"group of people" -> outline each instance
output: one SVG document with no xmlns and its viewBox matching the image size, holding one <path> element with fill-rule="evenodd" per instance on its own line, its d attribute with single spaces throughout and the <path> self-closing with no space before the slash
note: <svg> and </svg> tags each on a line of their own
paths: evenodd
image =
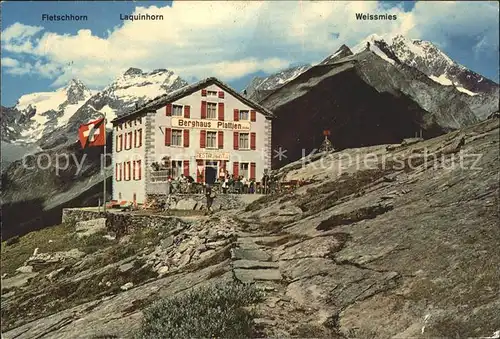
<svg viewBox="0 0 500 339">
<path fill-rule="evenodd" d="M 196 181 L 190 176 L 186 176 L 182 173 L 178 178 L 174 179 L 171 177 L 168 178 L 167 183 L 167 194 L 186 193 L 192 193 L 192 189 L 193 183 Z"/>
<path fill-rule="evenodd" d="M 261 182 L 257 182 L 253 179 L 248 179 L 243 175 L 236 176 L 226 172 L 223 176 L 217 178 L 214 184 L 210 185 L 211 189 L 216 188 L 215 190 L 219 191 L 224 194 L 252 194 L 256 193 L 261 194 L 267 194 L 273 191 L 276 182 L 273 178 L 266 174 L 262 177 Z M 205 193 L 208 184 L 206 183 L 202 184 L 196 183 L 193 177 L 182 174 L 176 178 L 169 177 L 167 181 L 167 194 L 174 194 L 201 193 Z"/>
</svg>

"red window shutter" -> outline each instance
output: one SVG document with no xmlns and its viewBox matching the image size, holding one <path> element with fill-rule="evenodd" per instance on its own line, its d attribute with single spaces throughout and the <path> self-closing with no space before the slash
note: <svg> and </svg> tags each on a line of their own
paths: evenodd
<svg viewBox="0 0 500 339">
<path fill-rule="evenodd" d="M 224 119 L 224 103 L 218 103 L 218 120 L 223 121 Z"/>
<path fill-rule="evenodd" d="M 171 137 L 172 133 L 171 128 L 166 128 L 165 133 L 165 144 L 166 146 L 170 146 L 171 144 Z"/>
<path fill-rule="evenodd" d="M 169 102 L 166 106 L 166 116 L 171 116 L 172 114 L 172 104 L 170 103 Z"/>
<path fill-rule="evenodd" d="M 204 182 L 205 181 L 204 174 L 204 161 L 202 160 L 197 160 L 197 167 L 196 172 L 197 170 L 197 182 L 200 183 Z M 201 168 L 201 172 L 200 170 Z"/>
<path fill-rule="evenodd" d="M 234 109 L 234 115 L 233 120 L 235 121 L 239 121 L 239 111 L 238 109 Z"/>
<path fill-rule="evenodd" d="M 223 91 L 219 91 L 218 94 L 219 98 L 222 98 L 223 100 L 224 96 L 224 92 Z"/>
<path fill-rule="evenodd" d="M 189 105 L 185 105 L 184 108 L 184 118 L 190 118 L 190 107 Z"/>
<path fill-rule="evenodd" d="M 205 148 L 206 146 L 206 130 L 201 130 L 200 133 L 200 148 Z"/>
<path fill-rule="evenodd" d="M 123 148 L 123 135 L 120 135 L 119 138 L 119 144 L 120 152 Z"/>
<path fill-rule="evenodd" d="M 238 162 L 234 162 L 233 165 L 233 175 L 236 177 L 240 176 L 239 175 L 239 164 Z"/>
<path fill-rule="evenodd" d="M 189 147 L 189 130 L 184 130 L 183 133 L 184 134 L 183 137 L 184 140 L 183 141 L 184 147 Z"/>
<path fill-rule="evenodd" d="M 116 152 L 120 152 L 119 145 L 119 143 L 120 139 L 118 135 L 116 137 L 116 143 L 115 141 L 116 145 Z"/>
<path fill-rule="evenodd" d="M 218 131 L 218 147 L 219 149 L 223 149 L 224 141 L 223 139 L 224 133 L 223 131 Z"/>
<path fill-rule="evenodd" d="M 133 180 L 136 180 L 136 162 L 134 159 L 133 163 L 133 167 L 132 165 L 133 171 Z"/>
<path fill-rule="evenodd" d="M 251 162 L 250 165 L 250 180 L 255 180 L 256 176 L 256 164 L 255 162 Z"/>
<path fill-rule="evenodd" d="M 206 119 L 207 109 L 207 102 L 205 101 L 201 101 L 201 119 Z"/>
<path fill-rule="evenodd" d="M 250 148 L 253 150 L 257 149 L 256 148 L 256 133 L 254 132 L 253 131 L 250 135 Z"/>
<path fill-rule="evenodd" d="M 134 147 L 138 147 L 137 144 L 137 130 L 134 130 Z"/>
<path fill-rule="evenodd" d="M 255 110 L 251 110 L 250 113 L 250 120 L 253 122 L 257 121 L 256 120 L 256 112 Z"/>
<path fill-rule="evenodd" d="M 138 179 L 136 180 L 141 180 L 142 178 L 142 171 L 141 160 L 139 160 L 137 161 L 138 175 Z"/>
<path fill-rule="evenodd" d="M 238 150 L 239 146 L 238 147 L 239 139 L 239 134 L 238 132 L 234 132 L 233 135 L 233 145 L 234 150 Z"/>
<path fill-rule="evenodd" d="M 126 179 L 124 180 L 128 180 L 127 181 L 131 179 L 131 163 L 129 160 L 126 164 L 127 168 L 126 166 Z"/>
<path fill-rule="evenodd" d="M 142 145 L 142 129 L 139 129 L 138 132 L 138 138 L 139 144 L 138 142 L 138 147 L 141 147 Z"/>
<path fill-rule="evenodd" d="M 207 96 L 207 90 L 206 89 L 202 89 L 201 91 L 201 95 L 205 97 Z"/>
<path fill-rule="evenodd" d="M 189 176 L 189 160 L 184 160 L 183 163 L 183 171 L 185 177 Z"/>
</svg>

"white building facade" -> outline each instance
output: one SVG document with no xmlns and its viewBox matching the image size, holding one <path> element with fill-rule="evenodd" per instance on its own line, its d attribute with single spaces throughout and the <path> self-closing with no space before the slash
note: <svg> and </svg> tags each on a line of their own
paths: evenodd
<svg viewBox="0 0 500 339">
<path fill-rule="evenodd" d="M 167 95 L 157 98 L 131 113 L 113 120 L 113 164 L 114 168 L 113 187 L 113 199 L 132 201 L 143 203 L 148 194 L 161 194 L 166 192 L 167 175 L 153 169 L 154 164 L 165 164 L 170 168 L 169 173 L 174 179 L 182 174 L 190 176 L 198 183 L 213 183 L 227 172 L 233 175 L 260 182 L 265 172 L 271 168 L 271 143 L 272 113 L 263 107 L 247 99 L 213 77 L 197 83 L 183 88 Z"/>
</svg>

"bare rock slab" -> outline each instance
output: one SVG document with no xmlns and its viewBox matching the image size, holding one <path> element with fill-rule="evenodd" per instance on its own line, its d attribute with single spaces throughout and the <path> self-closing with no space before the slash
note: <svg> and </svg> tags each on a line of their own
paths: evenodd
<svg viewBox="0 0 500 339">
<path fill-rule="evenodd" d="M 232 258 L 238 260 L 242 259 L 247 260 L 266 261 L 270 261 L 271 259 L 271 255 L 264 251 L 263 250 L 246 248 L 244 249 L 240 248 L 236 248 L 231 250 Z"/>
<path fill-rule="evenodd" d="M 250 269 L 266 269 L 271 268 L 278 269 L 280 265 L 276 262 L 267 262 L 252 260 L 247 260 L 243 259 L 241 260 L 237 260 L 233 262 L 233 267 L 235 268 Z"/>
<path fill-rule="evenodd" d="M 253 282 L 257 280 L 261 280 L 272 281 L 281 280 L 282 278 L 280 271 L 277 269 L 245 269 L 237 268 L 233 270 L 236 279 L 243 283 L 248 283 Z"/>
</svg>

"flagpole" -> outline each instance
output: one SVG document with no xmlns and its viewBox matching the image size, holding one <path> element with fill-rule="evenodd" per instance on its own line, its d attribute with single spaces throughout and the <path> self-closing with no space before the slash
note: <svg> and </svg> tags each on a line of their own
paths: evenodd
<svg viewBox="0 0 500 339">
<path fill-rule="evenodd" d="M 106 212 L 106 160 L 107 162 L 106 155 L 106 148 L 107 144 L 106 131 L 106 123 L 107 123 L 106 119 L 106 115 L 104 112 L 104 152 L 103 150 L 104 157 L 103 174 L 104 172 L 103 191 L 103 210 L 105 214 Z"/>
</svg>

